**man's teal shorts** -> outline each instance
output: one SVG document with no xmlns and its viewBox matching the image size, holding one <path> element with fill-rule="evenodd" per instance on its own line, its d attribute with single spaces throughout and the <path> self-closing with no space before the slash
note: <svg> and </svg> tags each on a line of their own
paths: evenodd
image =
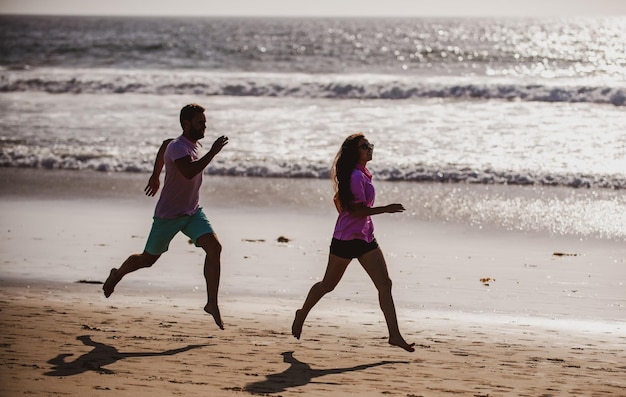
<svg viewBox="0 0 626 397">
<path fill-rule="evenodd" d="M 191 239 L 197 247 L 197 239 L 206 234 L 213 234 L 214 230 L 200 207 L 193 215 L 187 215 L 171 219 L 166 219 L 154 217 L 152 227 L 144 250 L 151 255 L 160 255 L 168 250 L 170 242 L 178 232 L 182 232 Z"/>
</svg>

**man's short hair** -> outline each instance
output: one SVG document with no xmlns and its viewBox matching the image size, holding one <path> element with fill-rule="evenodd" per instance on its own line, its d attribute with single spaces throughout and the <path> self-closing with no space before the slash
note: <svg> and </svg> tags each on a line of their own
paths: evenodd
<svg viewBox="0 0 626 397">
<path fill-rule="evenodd" d="M 180 123 L 182 128 L 183 126 L 183 121 L 191 121 L 195 115 L 199 113 L 203 113 L 206 109 L 200 105 L 193 103 L 191 104 L 186 105 L 181 109 L 180 114 Z"/>
</svg>

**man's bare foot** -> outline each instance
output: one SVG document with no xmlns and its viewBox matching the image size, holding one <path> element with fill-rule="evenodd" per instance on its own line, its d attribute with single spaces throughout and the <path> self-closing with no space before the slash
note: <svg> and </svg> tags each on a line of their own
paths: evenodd
<svg viewBox="0 0 626 397">
<path fill-rule="evenodd" d="M 410 343 L 412 344 L 407 343 L 402 337 L 392 338 L 390 336 L 389 341 L 388 341 L 390 345 L 399 347 L 409 352 L 414 352 L 416 348 L 412 347 L 415 346 L 415 343 Z"/>
<path fill-rule="evenodd" d="M 224 330 L 224 328 L 219 309 L 216 304 L 215 306 L 214 306 L 207 303 L 204 308 L 204 311 L 209 314 L 213 316 L 215 322 L 220 329 Z"/>
<path fill-rule="evenodd" d="M 304 321 L 304 320 L 300 315 L 301 311 L 297 309 L 294 320 L 292 324 L 292 334 L 296 339 L 300 339 L 301 334 Z"/>
<path fill-rule="evenodd" d="M 109 275 L 102 288 L 105 296 L 107 299 L 114 291 L 114 289 L 117 284 L 120 280 L 117 276 L 117 270 L 116 268 L 112 268 Z"/>
</svg>

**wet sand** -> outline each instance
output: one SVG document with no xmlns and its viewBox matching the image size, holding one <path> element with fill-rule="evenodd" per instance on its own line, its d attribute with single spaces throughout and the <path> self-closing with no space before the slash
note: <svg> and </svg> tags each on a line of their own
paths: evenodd
<svg viewBox="0 0 626 397">
<path fill-rule="evenodd" d="M 259 395 L 358 396 L 501 396 L 622 395 L 626 384 L 626 334 L 623 313 L 624 300 L 623 269 L 626 252 L 618 242 L 487 231 L 444 225 L 405 224 L 398 217 L 376 220 L 377 234 L 389 262 L 401 330 L 408 341 L 417 343 L 413 354 L 388 345 L 384 321 L 376 303 L 375 290 L 357 264 L 351 265 L 338 289 L 321 301 L 308 318 L 300 341 L 290 335 L 291 322 L 310 285 L 322 276 L 334 214 L 321 207 L 299 212 L 298 203 L 243 205 L 235 199 L 207 206 L 224 246 L 220 307 L 226 328 L 222 332 L 202 309 L 205 300 L 201 253 L 180 236 L 154 267 L 126 277 L 108 300 L 100 289 L 109 269 L 143 248 L 155 200 L 141 195 L 144 175 L 95 175 L 91 178 L 55 172 L 17 179 L 25 183 L 11 187 L 17 175 L 3 169 L 0 210 L 4 225 L 0 233 L 0 396 L 42 395 L 145 396 L 152 395 L 217 396 Z M 269 189 L 263 181 L 242 180 L 257 189 Z M 310 189 L 310 182 L 302 182 L 302 190 Z"/>
</svg>

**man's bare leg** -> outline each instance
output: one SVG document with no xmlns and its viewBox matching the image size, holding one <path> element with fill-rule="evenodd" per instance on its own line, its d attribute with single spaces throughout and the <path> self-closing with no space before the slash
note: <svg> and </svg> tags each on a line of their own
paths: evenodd
<svg viewBox="0 0 626 397">
<path fill-rule="evenodd" d="M 151 267 L 161 255 L 152 255 L 144 251 L 142 254 L 134 254 L 128 257 L 120 267 L 120 269 L 112 268 L 108 277 L 103 286 L 103 291 L 106 298 L 108 298 L 114 291 L 115 286 L 117 285 L 126 274 L 130 273 L 142 268 Z"/>
<path fill-rule="evenodd" d="M 113 293 L 114 289 L 117 284 L 122 279 L 116 274 L 118 273 L 118 269 L 114 268 L 112 268 L 109 275 L 107 279 L 103 285 L 103 291 L 106 298 L 107 298 Z"/>
<path fill-rule="evenodd" d="M 220 329 L 224 330 L 224 326 L 221 317 L 220 311 L 218 306 L 207 303 L 204 308 L 204 311 L 209 314 L 213 317 L 216 324 Z"/>
<path fill-rule="evenodd" d="M 222 246 L 217 238 L 216 234 L 207 234 L 200 237 L 197 242 L 199 246 L 203 248 L 206 254 L 204 266 L 204 274 L 207 291 L 207 303 L 204 307 L 204 311 L 212 316 L 217 326 L 223 331 L 224 327 L 218 304 L 218 295 L 221 270 L 221 254 Z"/>
</svg>

